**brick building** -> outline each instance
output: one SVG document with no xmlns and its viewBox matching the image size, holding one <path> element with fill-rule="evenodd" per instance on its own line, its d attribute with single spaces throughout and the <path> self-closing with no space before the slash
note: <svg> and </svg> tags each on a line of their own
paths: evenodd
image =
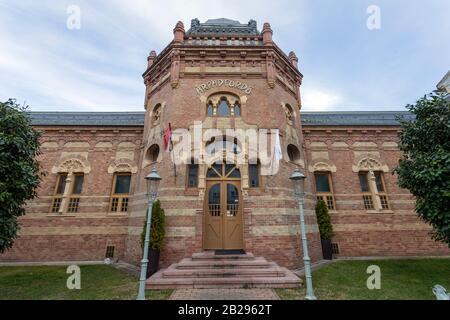
<svg viewBox="0 0 450 320">
<path fill-rule="evenodd" d="M 144 177 L 155 167 L 162 178 L 158 196 L 166 213 L 166 241 L 160 257 L 163 267 L 205 250 L 242 249 L 289 268 L 302 266 L 297 204 L 288 178 L 297 166 L 306 174 L 306 223 L 311 258 L 315 262 L 323 257 L 314 210 L 316 198 L 323 198 L 329 206 L 334 227 L 333 249 L 336 256 L 385 256 L 450 255 L 450 249 L 430 239 L 430 228 L 415 217 L 413 196 L 396 185 L 396 176 L 391 174 L 400 156 L 397 144 L 398 124 L 394 117 L 402 112 L 350 112 L 314 113 L 302 112 L 300 89 L 303 76 L 298 69 L 298 60 L 293 51 L 287 55 L 272 41 L 272 29 L 266 22 L 260 32 L 255 21 L 244 24 L 228 19 L 208 20 L 205 24 L 194 19 L 188 32 L 180 21 L 176 26 L 172 42 L 158 55 L 153 50 L 148 57 L 148 66 L 143 75 L 145 86 L 145 112 L 101 113 L 31 112 L 33 126 L 43 133 L 41 163 L 46 174 L 38 191 L 39 197 L 28 204 L 28 214 L 21 218 L 22 230 L 12 250 L 0 256 L 0 261 L 71 261 L 102 260 L 108 256 L 138 265 L 142 254 L 140 240 L 147 203 Z M 262 137 L 255 148 L 248 137 L 241 140 L 239 132 L 250 132 L 268 138 L 269 162 L 259 152 Z M 170 123 L 173 131 L 174 149 L 166 153 L 164 138 Z M 279 162 L 273 159 L 279 141 L 282 158 Z"/>
</svg>

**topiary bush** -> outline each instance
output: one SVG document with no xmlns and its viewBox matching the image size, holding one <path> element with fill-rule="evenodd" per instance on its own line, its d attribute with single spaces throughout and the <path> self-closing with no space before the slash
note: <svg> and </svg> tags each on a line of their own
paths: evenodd
<svg viewBox="0 0 450 320">
<path fill-rule="evenodd" d="M 150 237 L 150 241 L 149 248 L 156 250 L 161 250 L 164 243 L 165 233 L 165 214 L 164 209 L 161 208 L 161 204 L 159 200 L 156 200 L 153 205 L 152 210 L 152 216 Z M 145 219 L 143 230 L 141 234 L 141 243 L 142 249 L 144 246 L 146 229 L 147 219 Z"/>
<path fill-rule="evenodd" d="M 333 234 L 333 227 L 331 223 L 331 218 L 328 211 L 328 208 L 325 202 L 321 199 L 319 200 L 318 200 L 315 208 L 320 235 L 322 240 L 329 240 L 332 238 Z"/>
</svg>

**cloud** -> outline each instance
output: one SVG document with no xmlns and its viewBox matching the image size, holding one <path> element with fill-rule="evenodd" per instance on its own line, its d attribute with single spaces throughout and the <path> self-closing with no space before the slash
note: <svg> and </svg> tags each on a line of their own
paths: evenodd
<svg viewBox="0 0 450 320">
<path fill-rule="evenodd" d="M 0 0 L 0 101 L 14 96 L 20 101 L 26 100 L 33 110 L 142 110 L 145 90 L 141 76 L 146 66 L 146 58 L 151 49 L 160 52 L 173 38 L 172 30 L 178 20 L 182 20 L 188 30 L 191 18 L 198 18 L 203 22 L 208 19 L 226 17 L 244 23 L 251 19 L 257 20 L 260 30 L 264 22 L 270 22 L 274 31 L 274 39 L 285 52 L 294 50 L 299 57 L 301 70 L 305 77 L 302 89 L 304 110 L 328 110 L 401 109 L 405 104 L 430 91 L 448 70 L 450 63 L 450 42 L 442 40 L 442 31 L 448 29 L 450 22 L 446 15 L 450 6 L 448 1 L 431 0 L 426 5 L 401 0 L 395 1 L 378 0 L 382 13 L 382 30 L 375 32 L 368 31 L 365 24 L 367 3 L 344 0 L 338 4 L 330 0 L 317 2 L 289 0 L 282 1 L 202 0 L 193 1 L 171 0 L 135 0 L 127 4 L 120 0 L 84 0 L 36 1 L 32 0 L 10 1 Z M 77 4 L 81 10 L 81 29 L 72 31 L 66 28 L 67 6 Z"/>
<path fill-rule="evenodd" d="M 319 89 L 308 89 L 310 90 L 305 90 L 302 96 L 302 111 L 327 111 L 335 109 L 342 102 L 342 98 L 339 94 Z"/>
</svg>

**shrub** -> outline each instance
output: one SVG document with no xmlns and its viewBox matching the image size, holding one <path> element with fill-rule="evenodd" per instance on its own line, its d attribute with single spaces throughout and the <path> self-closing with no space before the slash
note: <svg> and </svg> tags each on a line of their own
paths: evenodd
<svg viewBox="0 0 450 320">
<path fill-rule="evenodd" d="M 326 203 L 321 199 L 320 198 L 317 203 L 315 208 L 320 235 L 322 240 L 329 240 L 332 238 L 333 234 L 333 227 L 331 223 L 331 220 Z"/>
<path fill-rule="evenodd" d="M 154 202 L 152 210 L 152 216 L 150 238 L 150 245 L 149 247 L 155 250 L 161 250 L 164 243 L 165 231 L 165 214 L 164 209 L 161 208 L 160 200 Z M 147 219 L 145 219 L 143 230 L 141 234 L 141 246 L 144 247 Z"/>
</svg>

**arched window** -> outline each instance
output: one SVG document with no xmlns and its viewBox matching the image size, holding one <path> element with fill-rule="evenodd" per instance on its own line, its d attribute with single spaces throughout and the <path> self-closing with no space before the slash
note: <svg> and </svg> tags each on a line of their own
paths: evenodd
<svg viewBox="0 0 450 320">
<path fill-rule="evenodd" d="M 285 104 L 284 108 L 285 110 L 286 120 L 287 118 L 288 123 L 292 124 L 294 119 L 294 112 L 292 108 L 289 104 Z"/>
<path fill-rule="evenodd" d="M 157 104 L 154 108 L 152 112 L 152 120 L 153 124 L 157 124 L 159 122 L 161 115 L 162 110 L 161 105 L 162 104 Z"/>
<path fill-rule="evenodd" d="M 289 161 L 294 162 L 298 162 L 300 159 L 300 152 L 298 148 L 295 145 L 291 144 L 287 147 L 288 158 L 289 156 Z"/>
<path fill-rule="evenodd" d="M 241 117 L 241 107 L 240 102 L 238 97 L 232 94 L 224 93 L 219 93 L 211 96 L 208 100 L 207 108 L 206 113 L 209 117 L 213 116 L 224 117 Z"/>
<path fill-rule="evenodd" d="M 147 160 L 151 162 L 156 162 L 159 156 L 160 149 L 159 146 L 160 145 L 154 144 L 147 150 L 146 156 Z"/>
<path fill-rule="evenodd" d="M 234 108 L 234 116 L 241 116 L 241 109 L 239 105 L 235 105 Z"/>
<path fill-rule="evenodd" d="M 207 109 L 207 115 L 209 116 L 213 116 L 214 114 L 212 103 L 209 103 Z"/>
<path fill-rule="evenodd" d="M 361 191 L 363 198 L 364 206 L 366 210 L 372 210 L 376 209 L 381 210 L 388 210 L 390 209 L 386 191 L 383 173 L 382 171 L 360 171 L 358 174 L 360 185 Z M 380 201 L 381 208 L 374 205 L 377 203 L 376 199 L 377 195 L 379 197 Z M 374 184 L 370 182 L 372 173 L 374 178 L 375 182 Z"/>
<path fill-rule="evenodd" d="M 219 104 L 218 109 L 218 113 L 217 111 L 218 116 L 229 116 L 230 114 L 230 107 L 227 101 L 225 101 L 227 100 L 222 98 Z"/>
</svg>

